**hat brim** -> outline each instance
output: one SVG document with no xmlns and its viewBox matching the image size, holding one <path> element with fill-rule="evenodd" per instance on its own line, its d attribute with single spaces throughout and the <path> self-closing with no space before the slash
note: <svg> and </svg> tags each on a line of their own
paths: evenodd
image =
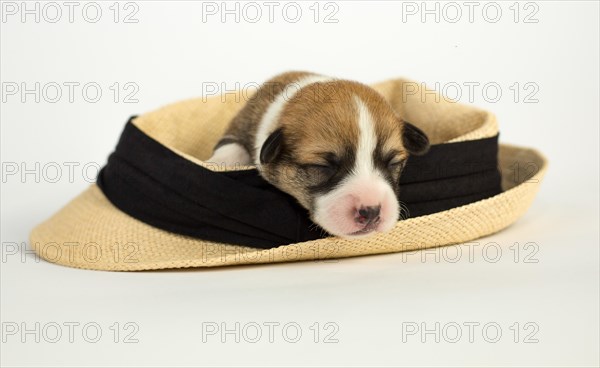
<svg viewBox="0 0 600 368">
<path fill-rule="evenodd" d="M 266 250 L 212 242 L 176 234 L 152 227 L 120 211 L 109 201 L 95 184 L 91 186 L 45 222 L 35 227 L 30 236 L 31 247 L 45 260 L 67 266 L 86 269 L 121 271 L 256 264 L 340 258 L 415 250 L 461 243 L 494 233 L 512 224 L 526 211 L 531 204 L 547 169 L 547 160 L 537 150 L 500 144 L 499 165 L 503 175 L 503 192 L 495 196 L 463 206 L 429 215 L 399 221 L 391 231 L 360 240 L 350 240 L 334 237 L 288 245 Z"/>
</svg>

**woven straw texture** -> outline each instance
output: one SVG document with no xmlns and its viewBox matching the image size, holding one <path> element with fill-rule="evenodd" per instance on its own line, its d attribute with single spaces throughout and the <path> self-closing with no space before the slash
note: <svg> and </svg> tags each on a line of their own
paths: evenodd
<svg viewBox="0 0 600 368">
<path fill-rule="evenodd" d="M 203 267 L 326 259 L 414 250 L 466 242 L 499 231 L 517 220 L 529 207 L 538 189 L 547 167 L 546 159 L 535 150 L 501 144 L 498 162 L 503 174 L 503 193 L 487 199 L 439 213 L 399 221 L 392 231 L 360 240 L 347 240 L 335 237 L 289 245 L 267 250 L 211 242 L 175 234 L 149 226 L 120 211 L 110 203 L 96 185 L 92 185 L 49 219 L 35 228 L 30 235 L 31 247 L 43 258 L 51 262 L 68 266 L 87 269 L 125 271 L 193 267 Z M 187 159 L 215 170 L 224 169 L 206 165 L 202 160 L 210 156 L 213 147 L 226 128 L 227 124 L 244 103 L 243 96 L 230 95 L 224 97 L 200 98 L 180 102 L 140 116 L 133 122 L 144 132 Z M 495 136 L 498 131 L 495 117 L 490 113 L 446 100 L 441 96 L 422 89 L 419 83 L 396 79 L 373 85 L 390 102 L 405 119 L 422 128 L 430 137 L 433 143 L 462 141 Z M 536 173 L 526 180 L 515 176 L 515 163 Z"/>
</svg>

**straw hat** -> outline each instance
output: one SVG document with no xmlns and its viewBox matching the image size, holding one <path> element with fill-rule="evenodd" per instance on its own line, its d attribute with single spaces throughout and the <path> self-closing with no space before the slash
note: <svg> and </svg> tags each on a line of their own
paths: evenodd
<svg viewBox="0 0 600 368">
<path fill-rule="evenodd" d="M 336 258 L 405 251 L 455 244 L 472 240 L 497 232 L 517 220 L 531 204 L 547 168 L 546 158 L 533 149 L 501 144 L 498 151 L 498 166 L 502 175 L 502 193 L 464 205 L 439 212 L 399 221 L 390 232 L 377 234 L 365 239 L 353 240 L 332 237 L 290 244 L 267 249 L 216 242 L 171 232 L 148 224 L 122 211 L 109 200 L 97 184 L 92 185 L 50 218 L 33 229 L 30 236 L 31 246 L 41 257 L 51 262 L 73 267 L 89 269 L 123 271 L 194 267 L 206 267 Z M 225 130 L 229 121 L 243 105 L 245 95 L 229 95 L 221 97 L 199 98 L 179 102 L 140 116 L 132 120 L 132 124 L 146 135 L 178 155 L 181 159 L 216 172 L 226 170 L 201 161 L 210 157 L 212 149 Z M 404 118 L 423 129 L 434 144 L 474 141 L 494 137 L 499 133 L 494 114 L 448 100 L 426 89 L 419 83 L 398 79 L 380 83 L 372 86 L 385 97 Z M 515 172 L 515 167 L 520 168 L 522 172 Z M 254 170 L 246 166 L 243 170 Z"/>
</svg>

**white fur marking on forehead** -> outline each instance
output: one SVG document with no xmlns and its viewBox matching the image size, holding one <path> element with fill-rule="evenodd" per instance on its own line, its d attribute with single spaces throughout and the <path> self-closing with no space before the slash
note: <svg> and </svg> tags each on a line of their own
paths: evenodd
<svg viewBox="0 0 600 368">
<path fill-rule="evenodd" d="M 377 138 L 374 127 L 373 117 L 365 104 L 358 96 L 354 96 L 354 98 L 358 113 L 359 139 L 356 154 L 356 160 L 354 170 L 354 174 L 358 176 L 370 176 L 374 171 L 373 156 L 377 143 Z"/>
<path fill-rule="evenodd" d="M 262 117 L 257 130 L 255 141 L 256 158 L 259 159 L 262 146 L 268 137 L 274 130 L 281 114 L 285 106 L 302 88 L 315 83 L 331 81 L 333 78 L 320 75 L 309 75 L 296 81 L 289 83 L 284 89 L 269 106 Z"/>
</svg>

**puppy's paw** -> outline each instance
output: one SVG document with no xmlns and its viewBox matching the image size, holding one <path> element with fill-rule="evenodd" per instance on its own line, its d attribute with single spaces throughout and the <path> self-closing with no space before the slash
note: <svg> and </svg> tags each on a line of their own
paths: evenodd
<svg viewBox="0 0 600 368">
<path fill-rule="evenodd" d="M 235 167 L 251 165 L 252 161 L 250 156 L 248 152 L 243 146 L 238 143 L 228 143 L 217 147 L 210 158 L 205 161 L 208 163 L 213 164 L 219 166 L 224 166 L 228 168 L 235 168 Z"/>
</svg>

